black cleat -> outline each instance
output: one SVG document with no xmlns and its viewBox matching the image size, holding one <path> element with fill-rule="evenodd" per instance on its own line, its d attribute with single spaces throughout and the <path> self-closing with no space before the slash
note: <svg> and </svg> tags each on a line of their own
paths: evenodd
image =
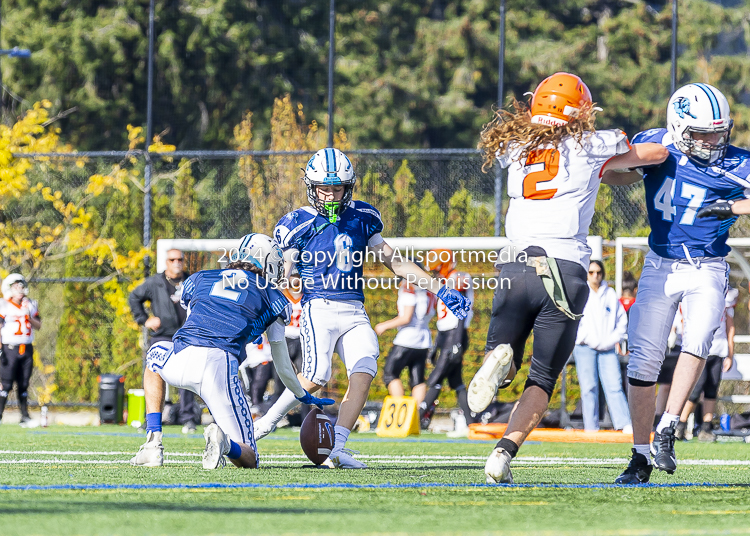
<svg viewBox="0 0 750 536">
<path fill-rule="evenodd" d="M 665 428 L 662 433 L 655 432 L 653 441 L 651 445 L 651 453 L 654 459 L 654 464 L 657 468 L 670 474 L 674 473 L 677 467 L 674 447 L 675 443 L 675 435 L 676 423 L 672 423 L 669 427 Z"/>
<path fill-rule="evenodd" d="M 675 429 L 675 439 L 678 440 L 682 441 L 686 441 L 686 429 L 687 423 L 683 422 L 679 421 Z"/>
<path fill-rule="evenodd" d="M 649 460 L 643 455 L 636 452 L 635 447 L 632 450 L 632 457 L 626 470 L 615 480 L 615 484 L 644 484 L 649 482 L 650 475 L 654 467 L 648 463 Z"/>
</svg>

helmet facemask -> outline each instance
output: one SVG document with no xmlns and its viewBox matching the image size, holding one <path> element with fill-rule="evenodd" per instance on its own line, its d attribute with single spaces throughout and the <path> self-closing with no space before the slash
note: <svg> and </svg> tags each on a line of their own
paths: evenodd
<svg viewBox="0 0 750 536">
<path fill-rule="evenodd" d="M 682 138 L 675 146 L 697 165 L 706 166 L 722 161 L 726 154 L 730 141 L 731 130 L 734 122 L 730 120 L 727 128 L 720 130 L 710 130 L 697 128 L 688 126 L 682 133 Z M 694 134 L 722 134 L 718 143 L 710 143 L 704 140 L 695 139 Z"/>
<path fill-rule="evenodd" d="M 328 186 L 313 183 L 306 177 L 303 178 L 307 186 L 307 196 L 310 203 L 318 212 L 332 223 L 336 223 L 339 216 L 352 199 L 354 184 L 343 184 L 344 188 L 344 192 L 341 201 L 326 201 L 319 198 L 317 194 L 317 188 L 320 186 Z M 338 184 L 333 184 L 330 186 L 335 186 Z"/>
</svg>

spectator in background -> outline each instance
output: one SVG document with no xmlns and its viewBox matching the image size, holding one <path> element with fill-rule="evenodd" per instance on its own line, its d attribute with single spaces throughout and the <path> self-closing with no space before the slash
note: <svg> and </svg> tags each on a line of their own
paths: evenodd
<svg viewBox="0 0 750 536">
<path fill-rule="evenodd" d="M 14 273 L 7 276 L 2 283 L 3 300 L 0 300 L 0 381 L 0 422 L 9 395 L 15 383 L 19 407 L 21 415 L 20 423 L 22 427 L 33 426 L 28 410 L 28 399 L 27 392 L 33 368 L 33 345 L 34 335 L 33 330 L 41 329 L 41 320 L 39 315 L 37 302 L 28 298 L 28 284 L 21 274 Z"/>
<path fill-rule="evenodd" d="M 384 367 L 384 381 L 391 396 L 404 396 L 404 386 L 400 378 L 401 373 L 406 367 L 409 371 L 411 394 L 418 406 L 424 399 L 426 394 L 425 371 L 427 356 L 432 343 L 428 324 L 435 312 L 436 300 L 432 294 L 416 285 L 410 285 L 404 278 L 399 286 L 397 304 L 398 315 L 394 318 L 377 324 L 374 329 L 378 337 L 390 329 L 397 328 L 398 332 L 393 342 L 393 346 L 386 359 Z"/>
<path fill-rule="evenodd" d="M 630 309 L 635 302 L 638 288 L 638 282 L 631 272 L 626 271 L 623 273 L 622 284 L 622 294 L 620 301 L 626 313 L 629 313 Z"/>
<path fill-rule="evenodd" d="M 587 432 L 599 430 L 599 382 L 600 378 L 614 428 L 628 432 L 632 430 L 627 400 L 622 388 L 622 379 L 617 355 L 620 351 L 620 343 L 627 331 L 627 315 L 614 290 L 603 281 L 605 273 L 603 263 L 597 260 L 590 262 L 588 273 L 588 283 L 590 291 L 577 334 L 576 345 L 573 351 L 581 393 L 584 427 Z"/>
<path fill-rule="evenodd" d="M 131 292 L 128 302 L 136 322 L 149 329 L 148 349 L 156 342 L 171 341 L 173 336 L 185 321 L 187 313 L 180 305 L 183 281 L 190 275 L 183 270 L 184 262 L 184 254 L 179 248 L 167 251 L 167 265 L 165 271 L 148 278 Z M 179 388 L 179 408 L 177 416 L 177 424 L 183 424 L 183 433 L 193 433 L 200 422 L 200 411 L 193 393 Z M 150 302 L 150 315 L 144 307 L 145 302 Z"/>
<path fill-rule="evenodd" d="M 722 372 L 726 372 L 732 367 L 734 351 L 734 337 L 735 333 L 734 318 L 734 309 L 737 304 L 739 293 L 737 289 L 729 288 L 725 300 L 725 312 L 720 325 L 715 333 L 706 363 L 702 373 L 682 411 L 674 436 L 681 441 L 685 439 L 688 416 L 695 410 L 699 399 L 703 395 L 702 409 L 703 413 L 700 430 L 698 434 L 698 441 L 711 442 L 716 441 L 712 424 L 720 380 Z"/>
</svg>

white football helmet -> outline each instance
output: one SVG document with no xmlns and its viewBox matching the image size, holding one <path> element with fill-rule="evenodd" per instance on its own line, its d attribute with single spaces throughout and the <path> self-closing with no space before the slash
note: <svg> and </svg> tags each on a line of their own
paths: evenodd
<svg viewBox="0 0 750 536">
<path fill-rule="evenodd" d="M 267 235 L 256 233 L 251 233 L 246 235 L 241 239 L 236 258 L 230 255 L 230 261 L 248 262 L 256 266 L 262 270 L 262 274 L 267 281 L 272 284 L 276 284 L 284 279 L 284 259 L 282 251 L 273 239 Z"/>
<path fill-rule="evenodd" d="M 705 166 L 716 162 L 724 158 L 729 142 L 733 122 L 729 116 L 730 112 L 728 100 L 720 91 L 711 85 L 700 83 L 691 83 L 677 90 L 670 98 L 667 110 L 667 129 L 671 133 L 675 146 L 697 164 Z M 706 134 L 715 133 L 723 134 L 717 143 L 712 144 L 705 141 L 696 140 L 693 136 L 694 133 Z"/>
<path fill-rule="evenodd" d="M 339 215 L 351 200 L 356 177 L 352 164 L 348 157 L 338 149 L 332 148 L 327 148 L 316 152 L 308 162 L 303 179 L 306 183 L 308 200 L 313 207 L 322 215 L 335 223 Z M 335 186 L 343 185 L 345 189 L 343 198 L 339 201 L 323 201 L 318 199 L 316 190 L 317 186 Z"/>
<path fill-rule="evenodd" d="M 10 299 L 14 297 L 23 297 L 28 296 L 28 285 L 23 275 L 16 273 L 14 273 L 7 276 L 2 283 L 2 291 L 4 299 Z"/>
</svg>

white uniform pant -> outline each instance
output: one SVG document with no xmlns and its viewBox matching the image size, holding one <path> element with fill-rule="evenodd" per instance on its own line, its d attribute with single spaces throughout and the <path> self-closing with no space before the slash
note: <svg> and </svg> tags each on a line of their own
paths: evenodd
<svg viewBox="0 0 750 536">
<path fill-rule="evenodd" d="M 176 354 L 172 353 L 172 342 L 160 342 L 153 345 L 147 353 L 146 364 L 148 369 L 160 375 L 162 379 L 170 385 L 191 391 L 201 397 L 208 407 L 216 423 L 231 440 L 251 446 L 256 451 L 256 468 L 258 460 L 257 449 L 253 434 L 253 423 L 249 405 L 246 399 L 238 373 L 238 363 L 237 358 L 222 349 L 190 346 Z"/>
<path fill-rule="evenodd" d="M 378 341 L 362 302 L 356 301 L 335 301 L 319 298 L 311 300 L 304 305 L 301 316 L 300 334 L 303 356 L 302 373 L 305 378 L 318 385 L 325 385 L 331 377 L 332 358 L 334 351 L 339 355 L 345 365 L 348 376 L 356 372 L 363 372 L 375 377 L 377 370 L 377 359 L 379 355 Z"/>
<path fill-rule="evenodd" d="M 658 256 L 653 252 L 648 252 L 639 282 L 637 298 L 630 312 L 628 335 L 630 350 L 627 377 L 648 382 L 656 382 L 664 359 L 668 337 L 680 300 L 684 305 L 684 330 L 682 342 L 682 351 L 705 359 L 708 355 L 714 333 L 719 327 L 724 310 L 729 268 L 723 259 L 713 259 L 692 264 L 686 261 L 679 262 Z"/>
</svg>

